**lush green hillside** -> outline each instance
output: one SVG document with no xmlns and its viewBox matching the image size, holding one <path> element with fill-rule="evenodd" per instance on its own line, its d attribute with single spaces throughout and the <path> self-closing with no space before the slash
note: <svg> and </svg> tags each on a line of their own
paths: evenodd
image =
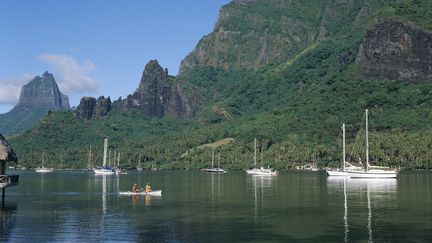
<svg viewBox="0 0 432 243">
<path fill-rule="evenodd" d="M 47 109 L 43 108 L 39 109 L 31 109 L 24 111 L 0 114 L 0 122 L 1 120 L 0 130 L 4 135 L 16 134 L 26 130 L 33 127 L 38 121 L 48 113 Z"/>
<path fill-rule="evenodd" d="M 256 136 L 259 140 L 260 158 L 267 164 L 283 170 L 308 162 L 316 162 L 322 166 L 338 166 L 341 157 L 340 140 L 340 125 L 346 122 L 348 130 L 348 156 L 351 161 L 357 161 L 359 157 L 364 160 L 362 130 L 364 109 L 369 108 L 371 116 L 371 161 L 377 164 L 421 168 L 431 168 L 432 126 L 432 82 L 428 80 L 417 83 L 400 80 L 365 79 L 362 74 L 362 65 L 357 61 L 360 45 L 364 37 L 367 26 L 373 24 L 379 18 L 396 18 L 409 20 L 421 27 L 427 28 L 430 14 L 429 2 L 424 0 L 410 1 L 348 1 L 338 5 L 333 1 L 320 1 L 324 6 L 315 5 L 311 12 L 320 14 L 316 23 L 312 21 L 317 30 L 326 29 L 322 37 L 295 51 L 295 55 L 289 55 L 283 60 L 276 60 L 256 69 L 238 69 L 239 66 L 195 65 L 176 78 L 183 82 L 187 82 L 206 97 L 203 109 L 196 119 L 180 120 L 167 117 L 159 119 L 145 119 L 137 114 L 111 112 L 108 116 L 84 122 L 75 118 L 72 113 L 55 112 L 46 117 L 35 129 L 9 140 L 21 158 L 21 163 L 28 166 L 35 165 L 44 150 L 52 166 L 82 168 L 87 165 L 88 149 L 91 144 L 96 155 L 93 162 L 100 163 L 102 152 L 102 141 L 105 136 L 110 138 L 110 150 L 121 153 L 121 161 L 130 168 L 137 166 L 140 154 L 148 168 L 155 162 L 159 168 L 172 169 L 199 169 L 209 166 L 211 159 L 211 147 L 216 146 L 221 155 L 222 166 L 229 169 L 247 168 L 252 165 L 253 151 L 253 140 Z M 234 138 L 230 143 L 211 144 L 227 138 Z M 253 8 L 252 11 L 271 11 L 264 7 Z M 294 16 L 301 23 L 304 16 Z"/>
</svg>

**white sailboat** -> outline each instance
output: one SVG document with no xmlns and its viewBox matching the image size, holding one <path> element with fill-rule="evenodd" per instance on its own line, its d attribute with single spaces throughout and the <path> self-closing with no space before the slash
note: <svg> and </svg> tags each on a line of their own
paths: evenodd
<svg viewBox="0 0 432 243">
<path fill-rule="evenodd" d="M 107 155 L 108 140 L 106 137 L 104 140 L 104 150 L 103 161 L 103 165 L 102 167 L 100 166 L 93 168 L 94 173 L 97 175 L 111 175 L 115 173 L 112 168 L 106 165 Z"/>
<path fill-rule="evenodd" d="M 268 176 L 273 176 L 277 175 L 277 171 L 275 171 L 272 169 L 268 167 L 269 168 L 264 168 L 262 165 L 260 168 L 256 168 L 256 163 L 257 157 L 256 159 L 257 145 L 257 140 L 255 137 L 254 144 L 254 166 L 252 169 L 246 170 L 247 174 L 255 175 Z M 261 162 L 262 164 L 262 161 Z"/>
<path fill-rule="evenodd" d="M 45 168 L 44 165 L 44 151 L 42 154 L 42 166 L 35 169 L 36 172 L 41 173 L 46 173 L 53 172 L 53 168 Z"/>
<path fill-rule="evenodd" d="M 347 162 L 346 161 L 346 155 L 345 136 L 345 125 L 343 122 L 342 126 L 343 138 L 343 149 L 342 164 L 341 169 L 337 170 L 326 170 L 327 174 L 330 176 L 349 176 L 348 172 L 346 171 L 357 171 L 361 170 L 361 167 L 355 166 Z"/>
<path fill-rule="evenodd" d="M 222 173 L 227 172 L 224 169 L 220 168 L 220 155 L 219 153 L 218 162 L 218 167 L 214 167 L 214 148 L 212 151 L 212 161 L 211 168 L 206 169 L 207 172 L 218 173 Z"/>
<path fill-rule="evenodd" d="M 117 176 L 118 175 L 123 174 L 127 174 L 127 170 L 120 167 L 120 153 L 118 153 L 117 156 L 117 167 L 114 168 L 114 170 Z"/>
<path fill-rule="evenodd" d="M 142 171 L 143 169 L 141 165 L 141 155 L 139 155 L 139 162 L 137 168 L 138 171 Z"/>
<path fill-rule="evenodd" d="M 356 171 L 347 171 L 347 172 L 351 178 L 397 178 L 397 177 L 399 170 L 386 167 L 371 166 L 369 163 L 369 150 L 368 145 L 369 147 L 368 134 L 368 111 L 366 108 L 365 115 L 365 123 L 366 123 L 365 127 L 366 145 L 366 167 L 364 170 Z"/>
</svg>

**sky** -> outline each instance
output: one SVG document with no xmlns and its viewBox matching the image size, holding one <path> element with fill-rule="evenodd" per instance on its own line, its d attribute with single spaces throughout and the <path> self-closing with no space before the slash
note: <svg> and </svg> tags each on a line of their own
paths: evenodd
<svg viewBox="0 0 432 243">
<path fill-rule="evenodd" d="M 110 96 L 112 100 L 131 94 L 138 87 L 145 64 L 152 59 L 157 59 L 163 68 L 168 68 L 170 75 L 177 75 L 181 60 L 192 51 L 200 39 L 212 31 L 216 22 L 220 7 L 230 2 L 230 0 L 119 0 L 37 0 L 0 0 L 0 114 L 7 112 L 17 103 L 21 87 L 37 75 L 41 76 L 46 71 L 53 73 L 61 91 L 69 97 L 71 106 L 77 106 L 82 96 Z"/>
</svg>

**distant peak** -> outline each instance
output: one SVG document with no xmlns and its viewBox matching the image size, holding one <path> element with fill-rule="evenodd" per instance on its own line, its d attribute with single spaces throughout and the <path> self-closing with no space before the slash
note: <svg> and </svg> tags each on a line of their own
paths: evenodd
<svg viewBox="0 0 432 243">
<path fill-rule="evenodd" d="M 162 68 L 156 59 L 152 60 L 151 60 L 146 64 L 145 69 L 150 70 L 158 69 L 162 69 Z"/>
<path fill-rule="evenodd" d="M 45 71 L 43 74 L 42 78 L 53 79 L 54 79 L 54 78 L 53 74 L 48 72 L 49 71 Z"/>
</svg>

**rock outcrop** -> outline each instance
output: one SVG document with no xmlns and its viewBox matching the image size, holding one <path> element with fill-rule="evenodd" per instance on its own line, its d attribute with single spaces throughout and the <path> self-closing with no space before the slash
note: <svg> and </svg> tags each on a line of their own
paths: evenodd
<svg viewBox="0 0 432 243">
<path fill-rule="evenodd" d="M 0 132 L 6 135 L 9 135 L 22 132 L 32 127 L 51 110 L 70 110 L 70 106 L 68 97 L 60 92 L 60 91 L 52 73 L 45 72 L 42 76 L 43 77 L 37 76 L 28 83 L 22 87 L 18 103 L 12 110 L 7 113 L 0 115 Z"/>
<path fill-rule="evenodd" d="M 97 117 L 101 117 L 105 116 L 109 113 L 108 112 L 112 110 L 112 103 L 110 99 L 110 97 L 106 98 L 103 96 L 101 96 L 97 99 L 96 99 L 92 97 L 83 97 L 80 102 L 75 112 L 75 116 L 79 118 L 84 120 L 88 120 Z"/>
<path fill-rule="evenodd" d="M 156 60 L 151 60 L 145 67 L 139 86 L 134 93 L 130 95 L 125 99 L 119 99 L 113 102 L 108 98 L 101 97 L 97 100 L 90 97 L 83 97 L 75 113 L 78 118 L 85 119 L 90 119 L 93 117 L 101 117 L 106 115 L 110 110 L 114 110 L 122 112 L 135 111 L 147 117 L 162 117 L 166 115 L 182 118 L 191 118 L 200 105 L 199 100 L 185 92 L 180 84 L 173 82 L 174 77 L 169 77 L 167 70 L 162 68 Z"/>
<path fill-rule="evenodd" d="M 61 93 L 55 80 L 53 74 L 46 71 L 41 77 L 37 76 L 28 83 L 22 87 L 18 103 L 11 111 L 23 111 L 32 109 L 37 108 L 43 108 L 49 110 L 69 110 L 70 108 L 69 100 L 67 96 Z"/>
<path fill-rule="evenodd" d="M 425 80 L 432 80 L 432 33 L 427 32 L 418 28 L 412 24 L 398 21 L 386 20 L 377 23 L 373 27 L 367 31 L 359 52 L 359 61 L 363 66 L 363 77 L 370 79 L 378 79 L 405 80 L 413 82 L 419 82 Z"/>
</svg>

